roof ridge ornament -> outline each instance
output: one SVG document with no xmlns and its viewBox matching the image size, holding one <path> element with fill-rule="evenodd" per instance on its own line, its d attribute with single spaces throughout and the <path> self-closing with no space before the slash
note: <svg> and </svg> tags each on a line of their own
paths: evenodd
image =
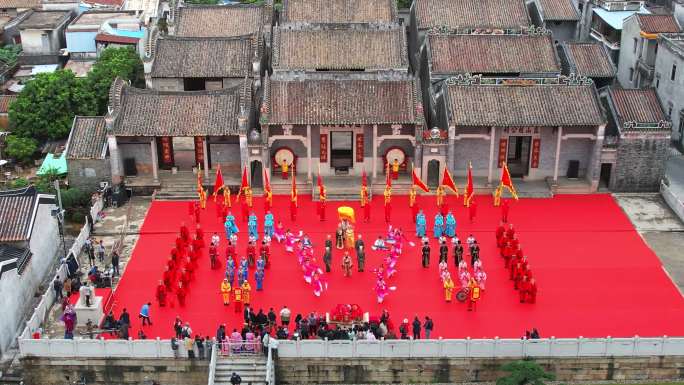
<svg viewBox="0 0 684 385">
<path fill-rule="evenodd" d="M 558 75 L 558 84 L 568 85 L 573 86 L 585 86 L 593 84 L 592 80 L 586 76 L 578 75 L 574 73 L 570 73 L 569 75 Z"/>
<path fill-rule="evenodd" d="M 479 75 L 473 75 L 469 73 L 464 74 L 459 74 L 453 77 L 446 79 L 446 85 L 456 85 L 461 86 L 476 85 L 481 84 L 482 75 L 478 74 Z"/>
<path fill-rule="evenodd" d="M 550 35 L 551 31 L 543 26 L 539 26 L 539 27 L 532 25 L 527 26 L 529 27 L 523 27 L 522 30 L 523 34 L 527 34 L 531 36 L 539 36 Z"/>
</svg>

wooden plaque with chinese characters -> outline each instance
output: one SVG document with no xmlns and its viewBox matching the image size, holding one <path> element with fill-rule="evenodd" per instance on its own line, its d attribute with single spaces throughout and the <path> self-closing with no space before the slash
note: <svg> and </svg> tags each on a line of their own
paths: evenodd
<svg viewBox="0 0 684 385">
<path fill-rule="evenodd" d="M 530 167 L 533 168 L 537 168 L 539 167 L 540 159 L 540 138 L 535 138 L 532 140 L 531 159 L 531 163 Z"/>
<path fill-rule="evenodd" d="M 320 163 L 327 163 L 328 159 L 328 135 L 327 133 L 325 134 L 320 134 L 320 150 L 319 159 Z"/>
<path fill-rule="evenodd" d="M 168 136 L 164 136 L 159 138 L 159 151 L 161 163 L 160 166 L 163 169 L 169 169 L 174 166 L 173 149 L 172 138 Z"/>
<path fill-rule="evenodd" d="M 356 162 L 360 163 L 364 161 L 364 135 L 363 133 L 359 133 L 357 134 L 356 135 Z"/>
<path fill-rule="evenodd" d="M 501 139 L 500 140 L 499 147 L 498 164 L 498 168 L 502 168 L 505 161 L 506 161 L 507 151 L 507 146 L 508 142 L 507 139 L 503 138 Z"/>
</svg>

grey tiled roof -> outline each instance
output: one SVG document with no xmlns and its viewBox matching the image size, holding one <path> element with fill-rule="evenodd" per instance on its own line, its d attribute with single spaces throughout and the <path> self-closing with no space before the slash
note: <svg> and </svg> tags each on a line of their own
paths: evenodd
<svg viewBox="0 0 684 385">
<path fill-rule="evenodd" d="M 71 17 L 71 11 L 28 11 L 32 13 L 25 19 L 19 23 L 18 28 L 22 30 L 27 29 L 36 29 L 47 30 L 54 29 L 66 21 Z"/>
<path fill-rule="evenodd" d="M 261 117 L 266 119 L 268 124 L 346 124 L 417 123 L 417 94 L 414 80 L 408 76 L 402 76 L 395 79 L 376 77 L 362 77 L 306 76 L 292 79 L 267 79 L 265 87 L 265 102 Z"/>
<path fill-rule="evenodd" d="M 398 14 L 395 0 L 283 0 L 283 7 L 282 18 L 284 22 L 338 23 L 360 23 L 383 22 L 393 22 L 398 20 Z"/>
<path fill-rule="evenodd" d="M 551 36 L 547 35 L 472 35 L 434 34 L 428 34 L 430 50 L 431 69 L 433 74 L 483 73 L 496 74 L 525 73 L 560 73 L 560 67 Z"/>
<path fill-rule="evenodd" d="M 654 89 L 631 89 L 611 88 L 609 93 L 617 114 L 617 119 L 620 124 L 627 122 L 644 123 L 657 123 L 661 121 L 667 121 L 668 119 L 664 112 Z"/>
<path fill-rule="evenodd" d="M 327 25 L 291 25 L 287 24 L 274 29 L 273 54 L 273 68 L 278 69 L 331 69 L 336 70 L 359 69 L 408 69 L 408 60 L 404 27 L 398 24 L 378 25 L 341 24 Z"/>
<path fill-rule="evenodd" d="M 579 13 L 572 0 L 537 0 L 540 7 L 540 12 L 544 21 L 572 21 L 579 20 L 580 16 Z"/>
<path fill-rule="evenodd" d="M 605 122 L 594 86 L 590 85 L 544 85 L 522 86 L 496 85 L 448 85 L 448 90 L 451 124 L 459 126 L 559 126 L 582 125 L 599 125 Z"/>
<path fill-rule="evenodd" d="M 17 190 L 0 191 L 0 242 L 18 242 L 28 240 L 28 233 L 32 223 L 37 195 L 35 188 L 30 187 Z"/>
<path fill-rule="evenodd" d="M 417 24 L 419 29 L 427 29 L 435 27 L 447 27 L 451 29 L 473 28 L 512 29 L 528 26 L 530 22 L 524 0 L 415 0 Z"/>
<path fill-rule="evenodd" d="M 79 116 L 75 116 L 72 128 L 67 145 L 67 159 L 103 159 L 104 155 L 103 151 L 106 139 L 106 126 L 104 117 L 98 116 L 93 117 Z"/>
<path fill-rule="evenodd" d="M 157 39 L 154 60 L 151 72 L 153 78 L 174 78 L 197 77 L 222 78 L 251 76 L 252 65 L 258 46 L 254 35 L 238 37 L 220 38 L 202 38 L 169 36 Z"/>
<path fill-rule="evenodd" d="M 9 8 L 30 8 L 39 7 L 41 4 L 41 0 L 0 0 L 0 8 L 6 9 Z"/>
<path fill-rule="evenodd" d="M 256 33 L 265 25 L 270 24 L 272 9 L 261 5 L 248 5 L 196 6 L 178 7 L 177 24 L 175 34 L 179 36 L 192 37 L 229 37 L 246 35 Z"/>
<path fill-rule="evenodd" d="M 616 70 L 609 56 L 604 47 L 601 43 L 590 43 L 568 42 L 563 44 L 568 60 L 569 71 L 577 75 L 598 78 L 610 78 L 615 76 Z"/>
<path fill-rule="evenodd" d="M 110 91 L 110 104 L 111 114 L 107 117 L 114 120 L 111 125 L 112 134 L 121 136 L 217 136 L 238 134 L 237 118 L 242 110 L 250 114 L 251 82 L 246 79 L 242 85 L 211 91 L 193 91 L 165 92 L 134 88 L 117 78 Z"/>
</svg>

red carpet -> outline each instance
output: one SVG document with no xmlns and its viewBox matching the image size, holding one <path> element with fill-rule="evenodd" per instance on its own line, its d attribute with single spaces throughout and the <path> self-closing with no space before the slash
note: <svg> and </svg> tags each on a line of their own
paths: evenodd
<svg viewBox="0 0 684 385">
<path fill-rule="evenodd" d="M 467 312 L 465 304 L 444 302 L 437 264 L 437 244 L 433 239 L 430 269 L 421 268 L 419 247 L 405 247 L 397 266 L 398 272 L 388 283 L 399 288 L 387 297 L 382 305 L 377 304 L 373 289 L 375 281 L 371 270 L 381 263 L 382 254 L 370 250 L 371 241 L 386 232 L 381 197 L 375 198 L 371 224 L 357 223 L 357 233 L 363 234 L 368 249 L 365 273 L 354 273 L 351 278 L 344 278 L 341 271 L 341 251 L 333 253 L 333 272 L 326 275 L 330 289 L 319 298 L 315 297 L 310 286 L 304 282 L 296 257 L 274 241 L 271 267 L 266 272 L 264 291 L 256 292 L 251 269 L 252 301 L 255 311 L 272 307 L 278 312 L 286 304 L 293 314 L 330 311 L 337 303 L 357 303 L 372 314 L 378 314 L 382 308 L 388 309 L 396 326 L 404 318 L 431 316 L 435 324 L 434 337 L 457 338 L 520 337 L 526 329 L 538 328 L 542 336 L 576 337 L 684 335 L 684 300 L 662 268 L 658 258 L 641 239 L 619 207 L 609 195 L 572 195 L 543 199 L 524 199 L 512 204 L 509 219 L 514 224 L 539 286 L 537 304 L 520 304 L 495 246 L 494 230 L 500 219 L 500 209 L 493 207 L 489 197 L 478 197 L 478 214 L 474 224 L 470 224 L 462 200 L 449 196 L 449 202 L 458 221 L 457 232 L 462 241 L 472 232 L 481 244 L 481 254 L 488 277 L 486 290 L 476 312 Z M 206 248 L 184 307 L 159 307 L 154 298 L 154 291 L 182 220 L 193 225 L 187 211 L 187 202 L 156 202 L 151 206 L 132 258 L 114 295 L 114 311 L 117 316 L 126 306 L 134 319 L 131 335 L 135 336 L 140 325 L 136 316 L 143 302 L 153 301 L 151 314 L 154 325 L 145 327 L 148 337 L 168 338 L 173 334 L 172 323 L 177 315 L 190 322 L 193 331 L 213 337 L 218 324 L 226 323 L 230 329 L 242 326 L 242 314 L 236 315 L 232 306 L 225 308 L 220 300 L 219 285 L 225 269 L 210 270 Z M 302 229 L 311 237 L 320 259 L 326 234 L 333 234 L 337 224 L 336 207 L 349 204 L 360 214 L 358 203 L 329 202 L 327 210 L 329 220 L 321 224 L 316 217 L 315 202 L 300 196 L 299 221 L 289 222 L 288 196 L 276 196 L 274 200 L 274 216 L 292 230 Z M 403 228 L 413 239 L 415 228 L 411 219 L 406 196 L 393 197 L 393 224 Z M 210 202 L 201 219 L 207 241 L 215 230 L 221 237 L 221 256 L 225 255 L 224 230 L 215 213 L 214 203 Z M 430 230 L 436 210 L 434 197 L 419 197 L 418 202 L 426 213 Z M 240 229 L 239 254 L 245 251 L 247 227 L 236 207 L 232 212 L 237 216 Z M 263 229 L 263 206 L 260 199 L 255 199 L 260 233 Z M 450 249 L 449 268 L 455 278 L 455 270 Z"/>
</svg>

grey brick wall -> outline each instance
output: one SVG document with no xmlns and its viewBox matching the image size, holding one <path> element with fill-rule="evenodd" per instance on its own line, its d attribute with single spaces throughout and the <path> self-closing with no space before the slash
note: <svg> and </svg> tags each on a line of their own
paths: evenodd
<svg viewBox="0 0 684 385">
<path fill-rule="evenodd" d="M 69 186 L 78 188 L 84 191 L 93 191 L 99 188 L 99 183 L 102 181 L 109 181 L 111 178 L 111 170 L 109 160 L 109 158 L 105 159 L 99 160 L 68 160 L 68 178 Z"/>
<path fill-rule="evenodd" d="M 630 139 L 621 138 L 617 150 L 617 160 L 615 170 L 615 183 L 611 190 L 622 192 L 655 192 L 659 190 L 660 181 L 664 172 L 665 163 L 668 157 L 669 151 L 669 139 L 638 138 Z"/>
</svg>

